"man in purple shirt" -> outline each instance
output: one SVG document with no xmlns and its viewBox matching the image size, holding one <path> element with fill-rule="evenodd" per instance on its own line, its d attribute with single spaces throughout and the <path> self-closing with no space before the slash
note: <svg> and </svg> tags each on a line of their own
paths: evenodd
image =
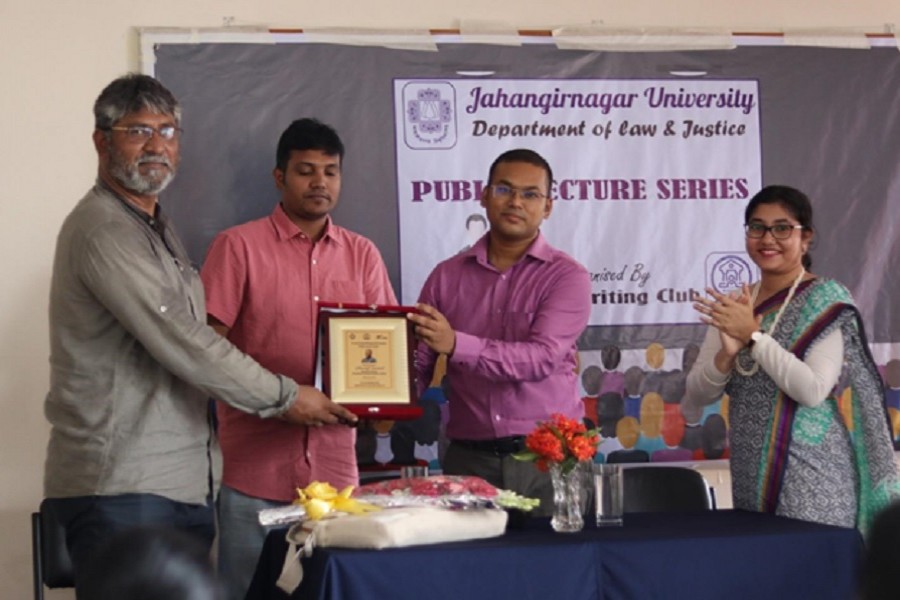
<svg viewBox="0 0 900 600">
<path fill-rule="evenodd" d="M 417 307 L 421 314 L 410 314 L 420 341 L 417 353 L 419 382 L 429 382 L 437 355 L 447 354 L 449 417 L 446 433 L 451 442 L 442 464 L 445 474 L 478 475 L 496 486 L 541 499 L 542 512 L 549 513 L 552 506 L 552 488 L 548 475 L 540 473 L 531 463 L 517 461 L 510 455 L 524 449 L 524 436 L 534 429 L 536 423 L 556 412 L 579 420 L 584 414 L 577 387 L 575 342 L 587 324 L 590 308 L 590 283 L 587 271 L 571 257 L 549 245 L 538 229 L 552 211 L 552 170 L 544 158 L 529 149 L 508 150 L 493 162 L 481 201 L 491 229 L 473 247 L 439 264 L 426 280 Z"/>
</svg>

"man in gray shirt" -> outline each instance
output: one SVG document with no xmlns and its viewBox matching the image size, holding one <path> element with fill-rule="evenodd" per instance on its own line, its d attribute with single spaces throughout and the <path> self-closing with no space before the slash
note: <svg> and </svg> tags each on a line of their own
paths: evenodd
<svg viewBox="0 0 900 600">
<path fill-rule="evenodd" d="M 179 161 L 180 108 L 172 93 L 150 76 L 131 74 L 115 80 L 105 88 L 96 101 L 93 139 L 99 162 L 98 181 L 66 219 L 58 236 L 50 296 L 51 384 L 44 410 L 52 426 L 45 470 L 45 510 L 52 510 L 65 526 L 77 578 L 93 551 L 116 532 L 138 525 L 165 525 L 188 531 L 211 545 L 214 535 L 212 499 L 220 468 L 220 457 L 208 411 L 210 395 L 251 414 L 307 425 L 355 421 L 355 417 L 316 389 L 266 371 L 207 326 L 203 287 L 157 198 L 173 177 Z"/>
</svg>

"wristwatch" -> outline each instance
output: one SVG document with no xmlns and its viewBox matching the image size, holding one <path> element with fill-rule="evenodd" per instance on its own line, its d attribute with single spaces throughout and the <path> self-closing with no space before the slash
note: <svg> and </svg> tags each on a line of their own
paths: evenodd
<svg viewBox="0 0 900 600">
<path fill-rule="evenodd" d="M 752 332 L 750 337 L 750 341 L 748 345 L 750 347 L 751 347 L 762 338 L 763 332 L 758 330 Z"/>
</svg>

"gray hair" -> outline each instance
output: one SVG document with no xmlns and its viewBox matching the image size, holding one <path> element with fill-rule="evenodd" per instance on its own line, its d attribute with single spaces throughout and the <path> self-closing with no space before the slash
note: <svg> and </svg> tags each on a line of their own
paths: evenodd
<svg viewBox="0 0 900 600">
<path fill-rule="evenodd" d="M 114 80 L 99 95 L 94 105 L 95 128 L 106 131 L 126 115 L 145 109 L 157 114 L 172 115 L 179 126 L 181 121 L 181 107 L 173 94 L 156 79 L 147 75 L 135 73 L 130 73 Z"/>
</svg>

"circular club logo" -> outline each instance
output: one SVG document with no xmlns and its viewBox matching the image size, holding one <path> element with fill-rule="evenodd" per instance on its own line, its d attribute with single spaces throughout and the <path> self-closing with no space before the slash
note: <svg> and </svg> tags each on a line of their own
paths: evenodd
<svg viewBox="0 0 900 600">
<path fill-rule="evenodd" d="M 738 254 L 724 254 L 716 256 L 709 256 L 712 260 L 707 274 L 710 286 L 720 293 L 726 293 L 740 289 L 742 285 L 754 283 L 755 277 L 755 268 L 746 257 Z"/>
</svg>

